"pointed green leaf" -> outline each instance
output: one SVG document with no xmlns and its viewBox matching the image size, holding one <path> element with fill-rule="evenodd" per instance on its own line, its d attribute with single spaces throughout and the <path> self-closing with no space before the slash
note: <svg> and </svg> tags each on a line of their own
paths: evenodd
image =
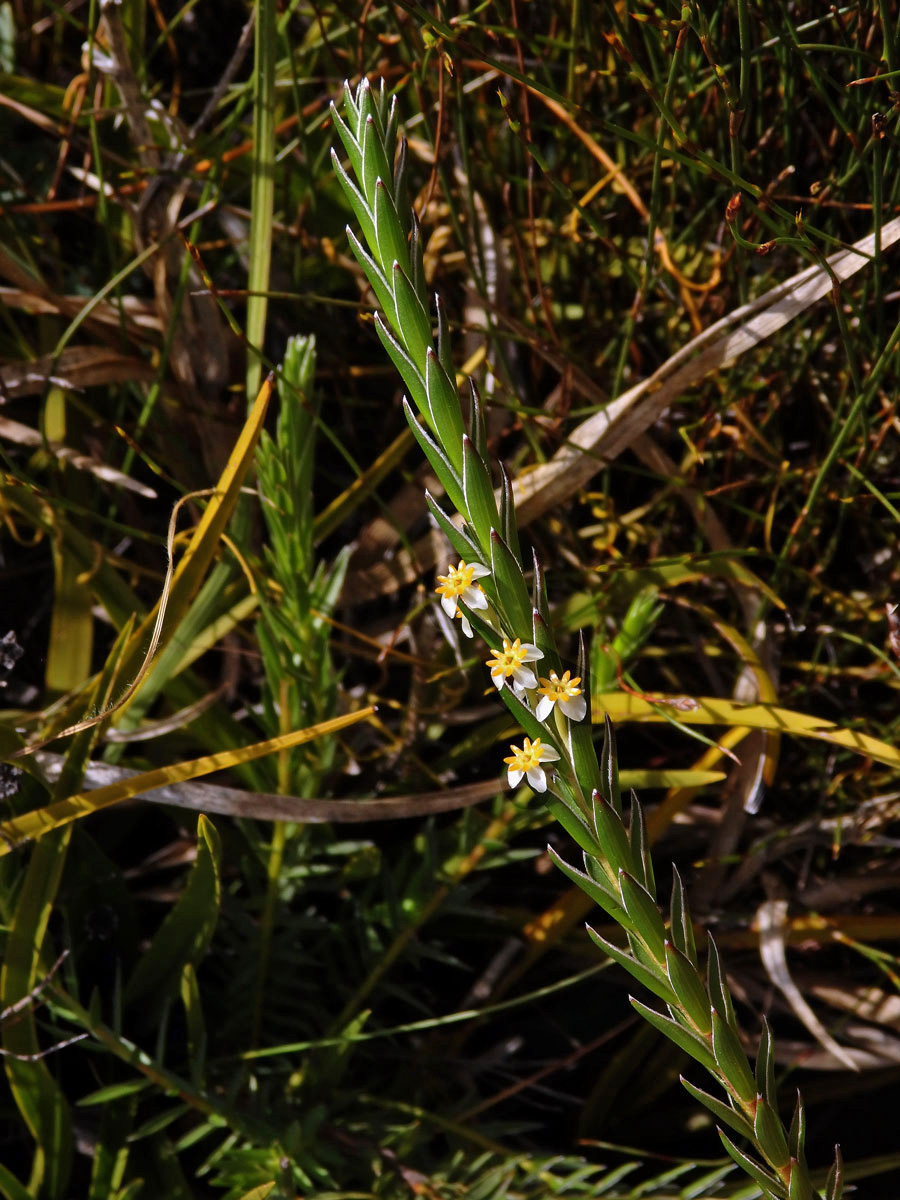
<svg viewBox="0 0 900 1200">
<path fill-rule="evenodd" d="M 664 943 L 667 973 L 672 989 L 678 998 L 678 1004 L 702 1035 L 708 1035 L 712 1028 L 709 999 L 695 968 L 689 961 L 669 940 Z"/>
<path fill-rule="evenodd" d="M 785 1193 L 780 1180 L 778 1180 L 747 1154 L 738 1148 L 727 1134 L 720 1129 L 716 1129 L 723 1146 L 734 1160 L 762 1190 L 763 1200 L 777 1200 Z"/>
<path fill-rule="evenodd" d="M 621 870 L 630 868 L 632 864 L 629 843 L 620 817 L 605 800 L 596 789 L 592 794 L 592 812 L 596 837 L 603 850 L 604 856 L 617 878 Z"/>
<path fill-rule="evenodd" d="M 673 863 L 673 882 L 671 898 L 671 910 L 670 926 L 672 939 L 677 947 L 689 960 L 697 968 L 698 962 L 692 924 L 690 918 L 684 886 L 679 872 Z"/>
<path fill-rule="evenodd" d="M 661 966 L 665 966 L 665 955 L 664 946 L 665 934 L 663 922 L 653 898 L 647 892 L 630 873 L 623 869 L 619 871 L 619 885 L 623 903 L 636 930 L 650 952 Z"/>
<path fill-rule="evenodd" d="M 790 1155 L 783 1126 L 775 1110 L 762 1095 L 758 1093 L 754 1121 L 754 1131 L 757 1144 L 771 1165 L 780 1170 L 789 1165 Z"/>
<path fill-rule="evenodd" d="M 549 846 L 548 854 L 557 867 L 604 911 L 618 923 L 628 922 L 628 918 L 612 891 L 597 879 L 592 878 L 566 862 Z M 590 833 L 583 824 L 578 822 L 580 818 L 555 797 L 548 797 L 547 803 L 556 818 L 567 830 L 576 842 L 581 845 L 590 862 Z M 551 799 L 556 802 L 551 805 Z"/>
<path fill-rule="evenodd" d="M 339 115 L 333 101 L 330 108 L 333 123 L 348 156 L 354 175 L 360 179 L 362 167 L 362 157 L 360 147 L 350 129 Z"/>
<path fill-rule="evenodd" d="M 788 1200 L 817 1200 L 818 1194 L 814 1190 L 805 1163 L 798 1162 L 792 1158 L 790 1162 L 790 1174 L 788 1186 Z"/>
<path fill-rule="evenodd" d="M 443 302 L 439 295 L 435 292 L 434 303 L 437 317 L 438 345 L 438 357 L 441 365 L 449 378 L 455 379 L 456 375 L 453 363 L 448 322 Z"/>
<path fill-rule="evenodd" d="M 725 1149 L 729 1155 L 758 1185 L 762 1189 L 764 1200 L 776 1200 L 783 1195 L 783 1188 L 780 1181 L 752 1159 L 737 1148 L 722 1130 L 717 1131 Z"/>
<path fill-rule="evenodd" d="M 380 177 L 375 182 L 375 200 L 373 210 L 378 254 L 383 270 L 395 268 L 409 275 L 409 247 L 387 186 Z"/>
<path fill-rule="evenodd" d="M 618 887 L 618 881 L 605 857 L 601 854 L 593 854 L 585 853 L 583 857 L 585 870 L 588 876 L 598 882 L 603 889 L 611 894 L 623 914 L 622 923 L 627 935 L 631 934 L 633 927 L 626 911 L 621 906 L 621 899 Z M 651 960 L 642 959 L 646 965 L 655 966 Z M 636 954 L 634 947 L 629 940 L 631 951 Z"/>
<path fill-rule="evenodd" d="M 667 1004 L 675 1004 L 675 997 L 666 980 L 661 978 L 659 974 L 636 960 L 625 951 L 600 936 L 591 927 L 587 926 L 588 934 L 601 950 L 626 970 L 649 991 Z"/>
<path fill-rule="evenodd" d="M 490 557 L 491 547 L 491 534 L 499 522 L 490 476 L 484 463 L 477 455 L 469 438 L 464 435 L 463 442 L 463 488 L 467 515 L 486 556 Z"/>
<path fill-rule="evenodd" d="M 789 1149 L 792 1158 L 797 1160 L 805 1170 L 806 1166 L 805 1151 L 806 1130 L 807 1126 L 805 1106 L 799 1089 L 797 1089 L 795 1107 L 789 1132 Z M 775 1102 L 773 1098 L 773 1107 Z"/>
<path fill-rule="evenodd" d="M 469 434 L 478 455 L 485 461 L 489 461 L 485 420 L 480 394 L 474 380 L 470 376 L 468 380 L 470 397 L 469 410 Z M 503 501 L 501 496 L 501 523 L 503 520 Z M 505 471 L 500 463 L 501 477 L 505 478 Z M 501 532 L 506 528 L 505 523 L 501 528 Z"/>
<path fill-rule="evenodd" d="M 722 1018 L 717 1009 L 712 1007 L 712 1029 L 713 1051 L 720 1073 L 728 1082 L 742 1103 L 749 1105 L 756 1100 L 756 1088 L 744 1050 L 736 1033 Z"/>
<path fill-rule="evenodd" d="M 343 82 L 343 94 L 345 110 L 350 120 L 353 130 L 357 129 L 359 122 L 359 113 L 358 108 L 348 81 L 346 78 Z"/>
<path fill-rule="evenodd" d="M 413 290 L 416 294 L 422 297 L 426 296 L 426 287 L 423 250 L 423 244 L 424 240 L 418 219 L 413 211 L 411 215 L 411 231 L 409 247 L 410 263 L 410 277 Z"/>
<path fill-rule="evenodd" d="M 602 791 L 605 798 L 621 818 L 622 808 L 618 776 L 618 760 L 614 727 L 608 714 L 604 714 L 605 724 L 605 734 L 601 759 L 601 774 L 603 781 Z"/>
<path fill-rule="evenodd" d="M 665 975 L 665 971 L 649 952 L 641 939 L 633 930 L 629 930 L 626 934 L 632 956 L 650 970 L 661 975 Z M 690 1024 L 676 1006 L 670 1014 L 687 1028 L 691 1028 Z"/>
<path fill-rule="evenodd" d="M 629 997 L 631 1005 L 641 1016 L 694 1059 L 715 1075 L 718 1074 L 714 1058 L 706 1042 L 697 1035 L 668 1017 L 644 1005 L 633 997 Z"/>
<path fill-rule="evenodd" d="M 387 280 L 373 258 L 368 254 L 348 225 L 346 230 L 354 255 L 362 268 L 376 296 L 379 305 L 390 315 L 393 311 L 394 304 L 393 295 Z"/>
<path fill-rule="evenodd" d="M 533 584 L 532 607 L 538 611 L 545 622 L 550 626 L 550 614 L 548 597 L 543 569 L 534 549 L 532 553 L 533 563 Z"/>
<path fill-rule="evenodd" d="M 650 854 L 648 838 L 642 808 L 634 791 L 631 791 L 629 837 L 634 864 L 642 868 L 642 877 L 640 881 L 654 900 L 656 897 L 656 888 L 652 860 Z"/>
<path fill-rule="evenodd" d="M 714 938 L 709 934 L 707 947 L 708 961 L 708 990 L 712 1007 L 722 1014 L 726 1023 L 733 1026 L 736 1022 L 733 1005 Z"/>
<path fill-rule="evenodd" d="M 357 126 L 355 131 L 357 140 L 361 146 L 363 139 L 366 118 L 377 114 L 369 80 L 364 75 L 357 89 L 355 100 L 357 119 Z"/>
<path fill-rule="evenodd" d="M 513 556 L 509 548 L 495 529 L 490 530 L 491 567 L 501 603 L 510 628 L 515 636 L 527 641 L 532 629 L 532 614 L 527 584 L 520 565 Z M 542 670 L 547 668 L 542 661 Z"/>
<path fill-rule="evenodd" d="M 430 422 L 430 413 L 424 380 L 412 360 L 390 330 L 379 313 L 375 313 L 374 322 L 379 338 L 405 383 L 411 397 L 422 415 Z"/>
<path fill-rule="evenodd" d="M 429 319 L 420 299 L 415 292 L 397 260 L 384 266 L 386 270 L 390 267 L 394 296 L 393 317 L 390 310 L 387 315 L 394 326 L 395 331 L 404 343 L 410 356 L 422 372 L 426 372 L 426 352 L 432 345 L 431 328 Z"/>
<path fill-rule="evenodd" d="M 388 163 L 375 123 L 374 117 L 370 116 L 365 121 L 361 146 L 362 169 L 356 173 L 371 211 L 376 212 L 376 187 L 379 180 L 383 181 L 383 185 L 389 188 L 393 177 L 392 167 Z M 403 240 L 405 245 L 405 234 Z"/>
<path fill-rule="evenodd" d="M 514 495 L 512 483 L 502 463 L 499 465 L 501 476 L 500 507 L 501 532 L 510 549 L 519 562 L 523 561 L 519 539 L 516 519 Z M 479 413 L 480 419 L 483 425 L 483 416 Z"/>
<path fill-rule="evenodd" d="M 693 1098 L 706 1107 L 716 1117 L 727 1124 L 740 1136 L 752 1141 L 754 1135 L 752 1124 L 744 1115 L 723 1101 L 698 1088 L 681 1075 L 680 1079 L 683 1086 Z"/>
<path fill-rule="evenodd" d="M 333 168 L 351 208 L 360 224 L 367 243 L 372 247 L 376 247 L 374 216 L 369 210 L 362 194 L 357 188 L 341 164 L 335 151 L 331 150 Z"/>
<path fill-rule="evenodd" d="M 482 552 L 465 527 L 461 528 L 455 525 L 443 511 L 427 490 L 425 496 L 426 503 L 434 519 L 461 559 L 468 563 L 481 562 L 482 558 Z"/>
<path fill-rule="evenodd" d="M 569 746 L 574 772 L 584 790 L 598 793 L 602 782 L 589 715 L 583 721 L 568 721 Z M 540 619 L 538 615 L 534 613 L 533 620 L 536 626 Z M 553 667 L 559 674 L 560 666 Z"/>
<path fill-rule="evenodd" d="M 379 123 L 379 131 L 383 141 L 386 136 L 387 125 L 389 117 L 390 102 L 385 79 L 382 75 L 379 79 L 377 91 L 373 91 L 373 99 L 376 113 Z"/>
<path fill-rule="evenodd" d="M 461 483 L 440 448 L 416 418 L 408 402 L 404 397 L 403 406 L 405 415 L 415 438 L 432 467 L 446 492 L 451 504 L 460 512 L 465 512 L 464 500 Z"/>
<path fill-rule="evenodd" d="M 775 1104 L 776 1100 L 774 1069 L 774 1046 L 770 1028 L 767 1019 L 763 1015 L 759 1046 L 756 1058 L 755 1075 L 757 1091 L 763 1095 L 770 1103 Z"/>
<path fill-rule="evenodd" d="M 465 432 L 459 401 L 455 385 L 444 371 L 434 350 L 429 346 L 425 359 L 425 384 L 429 403 L 438 435 L 448 457 L 458 471 L 463 470 L 463 447 L 462 442 Z"/>
<path fill-rule="evenodd" d="M 400 138 L 399 150 L 394 161 L 392 192 L 397 213 L 405 234 L 409 235 L 414 214 L 410 203 L 408 185 L 408 147 L 406 137 Z M 390 157 L 393 152 L 390 147 L 386 145 L 386 152 L 390 162 Z M 393 105 L 393 112 L 396 117 L 396 105 Z"/>
<path fill-rule="evenodd" d="M 599 848 L 594 841 L 591 831 L 580 813 L 566 804 L 552 793 L 548 793 L 544 801 L 554 817 L 586 855 L 599 853 Z M 569 872 L 575 872 L 581 879 L 582 873 L 564 862 L 552 848 L 548 848 L 548 854 L 556 864 L 579 888 L 582 884 Z M 590 883 L 592 882 L 588 876 L 582 876 Z M 585 893 L 590 894 L 586 886 Z M 627 918 L 623 911 L 623 916 Z"/>
<path fill-rule="evenodd" d="M 392 97 L 389 104 L 386 119 L 383 119 L 384 130 L 383 143 L 385 156 L 389 164 L 394 164 L 396 155 L 399 126 L 398 106 L 396 97 Z M 396 202 L 398 193 L 394 189 L 393 194 Z"/>
</svg>

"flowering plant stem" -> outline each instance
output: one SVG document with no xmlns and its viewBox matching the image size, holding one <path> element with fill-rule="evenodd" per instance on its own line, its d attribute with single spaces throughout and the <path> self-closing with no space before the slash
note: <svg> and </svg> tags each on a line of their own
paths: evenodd
<svg viewBox="0 0 900 1200">
<path fill-rule="evenodd" d="M 399 134 L 396 102 L 389 100 L 383 81 L 377 90 L 364 79 L 355 93 L 345 83 L 343 119 L 332 106 L 333 121 L 349 163 L 349 171 L 332 150 L 334 169 L 361 229 L 362 240 L 348 227 L 350 243 L 380 305 L 374 319 L 378 335 L 409 390 L 403 408 L 413 434 L 443 487 L 450 512 L 426 492 L 427 507 L 461 561 L 440 578 L 441 603 L 448 615 L 460 617 L 464 634 L 479 633 L 493 653 L 487 664 L 498 693 L 526 735 L 507 760 L 510 786 L 526 780 L 535 791 L 546 792 L 548 808 L 583 851 L 583 872 L 549 851 L 558 867 L 619 925 L 626 938 L 621 947 L 588 930 L 594 942 L 666 1006 L 664 1013 L 632 998 L 633 1007 L 650 1023 L 709 1071 L 723 1091 L 717 1097 L 682 1079 L 687 1092 L 715 1115 L 724 1148 L 768 1198 L 840 1200 L 842 1172 L 839 1150 L 823 1191 L 815 1191 L 804 1153 L 806 1118 L 799 1094 L 790 1128 L 782 1126 L 775 1092 L 773 1043 L 765 1019 L 753 1071 L 740 1035 L 730 992 L 714 941 L 709 937 L 706 976 L 701 975 L 684 886 L 675 869 L 668 923 L 657 906 L 655 879 L 641 805 L 632 793 L 626 819 L 619 788 L 614 730 L 607 716 L 599 761 L 584 698 L 590 696 L 586 653 L 581 642 L 575 676 L 565 669 L 551 628 L 547 596 L 540 565 L 535 559 L 529 588 L 519 545 L 511 484 L 501 465 L 497 496 L 487 455 L 484 417 L 477 389 L 470 383 L 467 421 L 457 395 L 446 318 L 439 297 L 435 297 L 436 345 L 424 277 L 422 234 L 408 200 L 406 142 Z M 535 664 L 550 675 L 538 680 Z"/>
</svg>

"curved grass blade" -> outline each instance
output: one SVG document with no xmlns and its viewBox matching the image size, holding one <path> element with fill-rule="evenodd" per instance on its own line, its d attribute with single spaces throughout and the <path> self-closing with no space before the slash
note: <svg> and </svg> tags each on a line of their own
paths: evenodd
<svg viewBox="0 0 900 1200">
<path fill-rule="evenodd" d="M 42 838 L 53 830 L 124 800 L 134 798 L 154 788 L 197 778 L 215 771 L 227 769 L 337 732 L 369 718 L 375 713 L 375 707 L 368 708 L 252 745 L 149 771 L 94 790 L 77 794 L 38 810 L 0 823 L 0 858 L 28 840 Z"/>
</svg>

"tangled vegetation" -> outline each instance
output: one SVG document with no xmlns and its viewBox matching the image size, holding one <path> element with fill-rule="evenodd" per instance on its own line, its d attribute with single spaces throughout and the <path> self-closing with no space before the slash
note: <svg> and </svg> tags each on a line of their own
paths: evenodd
<svg viewBox="0 0 900 1200">
<path fill-rule="evenodd" d="M 616 1197 L 894 1196 L 899 1162 L 889 1104 L 900 1046 L 893 820 L 898 808 L 897 425 L 898 27 L 887 5 L 488 2 L 482 6 L 102 3 L 0 8 L 2 574 L 0 833 L 2 1108 L 0 1194 L 6 1197 L 542 1196 L 558 1192 Z"/>
</svg>

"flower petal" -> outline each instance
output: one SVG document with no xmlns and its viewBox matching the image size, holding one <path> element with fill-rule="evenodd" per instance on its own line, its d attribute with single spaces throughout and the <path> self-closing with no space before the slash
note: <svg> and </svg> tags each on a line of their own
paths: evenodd
<svg viewBox="0 0 900 1200">
<path fill-rule="evenodd" d="M 510 767 L 508 771 L 508 781 L 510 788 L 514 788 L 519 785 L 525 774 L 520 770 L 516 770 Z"/>
<path fill-rule="evenodd" d="M 451 619 L 454 617 L 456 611 L 457 603 L 456 597 L 451 595 L 443 595 L 441 598 L 441 605 L 444 610 Z"/>
<path fill-rule="evenodd" d="M 477 579 L 491 575 L 490 569 L 483 565 L 475 563 L 476 564 L 469 564 L 472 573 L 472 577 Z"/>
<path fill-rule="evenodd" d="M 513 670 L 512 674 L 516 690 L 533 689 L 537 687 L 537 680 L 535 675 L 529 668 L 522 666 L 516 666 Z"/>
<path fill-rule="evenodd" d="M 559 759 L 560 755 L 553 747 L 542 742 L 541 745 L 541 761 L 555 761 Z"/>
<path fill-rule="evenodd" d="M 502 670 L 495 670 L 491 672 L 491 679 L 497 689 L 502 690 L 504 680 L 504 676 Z"/>
<path fill-rule="evenodd" d="M 480 587 L 471 587 L 467 589 L 462 598 L 469 607 L 474 610 L 486 609 L 488 605 L 487 597 Z"/>
<path fill-rule="evenodd" d="M 527 771 L 527 778 L 530 785 L 536 792 L 544 793 L 547 789 L 547 779 L 544 770 L 539 766 L 535 766 Z"/>
<path fill-rule="evenodd" d="M 584 695 L 580 695 L 573 697 L 565 697 L 560 700 L 560 707 L 565 716 L 574 721 L 580 721 L 585 717 L 587 709 L 586 701 Z"/>
<path fill-rule="evenodd" d="M 549 696 L 542 696 L 536 708 L 535 714 L 538 720 L 542 722 L 546 720 L 552 711 L 554 702 Z"/>
</svg>

